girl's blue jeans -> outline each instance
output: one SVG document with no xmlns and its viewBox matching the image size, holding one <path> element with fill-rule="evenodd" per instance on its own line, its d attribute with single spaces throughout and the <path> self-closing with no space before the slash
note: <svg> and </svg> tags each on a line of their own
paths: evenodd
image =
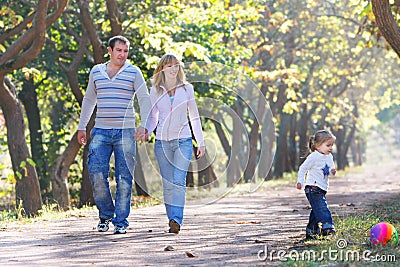
<svg viewBox="0 0 400 267">
<path fill-rule="evenodd" d="M 175 139 L 170 141 L 156 140 L 154 148 L 155 153 L 159 166 L 160 172 L 162 177 L 164 201 L 166 209 L 167 216 L 169 220 L 175 220 L 178 224 L 182 225 L 183 219 L 183 213 L 186 195 L 186 176 L 192 155 L 192 138 L 186 138 L 182 139 Z"/>
<path fill-rule="evenodd" d="M 91 132 L 91 141 L 89 146 L 88 163 L 89 176 L 92 184 L 94 199 L 99 212 L 100 219 L 112 219 L 112 223 L 116 226 L 121 227 L 130 225 L 126 218 L 129 216 L 132 190 L 132 183 L 135 164 L 136 150 L 136 144 L 134 138 L 135 128 L 123 129 L 107 129 L 93 128 Z M 115 205 L 113 201 L 108 179 L 110 170 L 110 160 L 112 152 L 114 153 L 116 186 Z"/>
<path fill-rule="evenodd" d="M 329 229 L 334 229 L 333 221 L 332 216 L 327 204 L 326 197 L 326 193 L 327 192 L 316 186 L 305 186 L 305 192 L 306 196 L 311 206 L 311 212 L 309 217 L 309 221 L 306 229 L 306 233 L 315 234 L 320 234 L 322 230 Z M 320 229 L 319 224 L 322 224 Z"/>
</svg>

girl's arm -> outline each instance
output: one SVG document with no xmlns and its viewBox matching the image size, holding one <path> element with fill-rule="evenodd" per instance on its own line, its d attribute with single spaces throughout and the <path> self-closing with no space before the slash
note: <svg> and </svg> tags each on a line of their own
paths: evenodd
<svg viewBox="0 0 400 267">
<path fill-rule="evenodd" d="M 308 170 L 310 170 L 312 165 L 314 161 L 313 153 L 311 153 L 311 154 L 307 156 L 306 160 L 300 165 L 298 173 L 297 183 L 296 187 L 299 189 L 301 189 L 304 185 L 305 178 Z"/>
<path fill-rule="evenodd" d="M 330 172 L 332 176 L 335 176 L 336 174 L 336 170 L 334 161 L 333 156 L 331 153 L 330 159 L 331 163 L 330 161 Z"/>
</svg>

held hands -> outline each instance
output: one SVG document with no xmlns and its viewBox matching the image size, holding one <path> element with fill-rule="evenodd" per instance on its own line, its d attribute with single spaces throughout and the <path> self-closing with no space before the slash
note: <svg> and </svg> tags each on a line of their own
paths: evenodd
<svg viewBox="0 0 400 267">
<path fill-rule="evenodd" d="M 149 134 L 148 135 L 148 130 L 145 128 L 141 126 L 135 131 L 134 139 L 137 141 L 146 142 L 148 138 Z"/>
<path fill-rule="evenodd" d="M 197 153 L 196 154 L 197 158 L 199 158 L 205 155 L 205 146 L 202 146 L 197 149 Z"/>
<path fill-rule="evenodd" d="M 302 189 L 302 187 L 301 183 L 297 183 L 296 188 L 300 190 Z"/>
<path fill-rule="evenodd" d="M 86 130 L 78 130 L 78 136 L 77 134 L 78 143 L 81 145 L 86 145 L 87 141 L 86 134 Z"/>
</svg>

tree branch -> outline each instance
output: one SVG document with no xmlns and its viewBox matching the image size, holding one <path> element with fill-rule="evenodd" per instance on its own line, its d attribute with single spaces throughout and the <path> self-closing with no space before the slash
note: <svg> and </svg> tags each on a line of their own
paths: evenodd
<svg viewBox="0 0 400 267">
<path fill-rule="evenodd" d="M 104 61 L 104 57 L 105 51 L 101 41 L 97 34 L 96 28 L 91 18 L 87 0 L 78 0 L 77 2 L 81 12 L 81 20 L 83 27 L 87 30 L 90 42 L 92 44 L 95 63 L 101 63 Z"/>
<path fill-rule="evenodd" d="M 37 12 L 35 13 L 35 17 L 33 21 L 33 26 L 22 36 L 10 46 L 0 58 L 0 77 L 14 70 L 22 67 L 32 60 L 37 57 L 41 50 L 45 41 L 45 34 L 46 30 L 62 13 L 68 1 L 69 0 L 59 0 L 58 2 L 57 9 L 51 15 L 47 16 L 49 0 L 40 0 L 37 7 Z M 11 59 L 16 58 L 16 61 Z M 24 49 L 25 51 L 21 53 Z"/>
<path fill-rule="evenodd" d="M 397 54 L 400 58 L 400 30 L 395 19 L 394 18 L 388 0 L 372 0 L 372 9 L 375 16 L 378 27 L 380 31 L 386 40 Z"/>
<path fill-rule="evenodd" d="M 32 22 L 33 18 L 35 17 L 35 13 L 32 13 L 27 17 L 19 24 L 13 28 L 6 31 L 0 36 L 0 43 L 2 43 L 10 37 L 21 33 L 27 26 L 28 24 Z"/>
</svg>

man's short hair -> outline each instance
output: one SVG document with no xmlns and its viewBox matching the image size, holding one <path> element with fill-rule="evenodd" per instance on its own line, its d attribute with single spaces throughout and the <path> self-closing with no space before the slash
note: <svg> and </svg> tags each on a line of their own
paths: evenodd
<svg viewBox="0 0 400 267">
<path fill-rule="evenodd" d="M 127 45 L 128 47 L 130 46 L 130 42 L 129 41 L 126 37 L 120 35 L 116 35 L 118 36 L 111 37 L 108 42 L 108 46 L 113 50 L 116 42 L 120 42 Z"/>
</svg>

